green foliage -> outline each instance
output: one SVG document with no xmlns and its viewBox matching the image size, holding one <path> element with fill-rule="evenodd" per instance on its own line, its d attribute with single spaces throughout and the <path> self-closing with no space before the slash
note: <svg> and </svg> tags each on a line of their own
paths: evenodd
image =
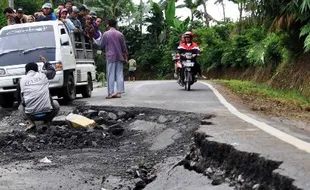
<svg viewBox="0 0 310 190">
<path fill-rule="evenodd" d="M 164 29 L 165 28 L 164 17 L 162 10 L 160 8 L 159 4 L 153 2 L 151 5 L 152 7 L 151 12 L 151 16 L 145 19 L 144 21 L 151 24 L 147 27 L 147 31 L 152 34 L 153 34 L 156 39 L 156 42 L 160 41 L 159 40 L 159 36 Z"/>
<path fill-rule="evenodd" d="M 265 63 L 264 56 L 265 52 L 264 45 L 263 47 L 262 43 L 257 43 L 259 44 L 255 44 L 250 48 L 249 49 L 246 57 L 247 57 L 249 64 L 253 66 L 263 66 Z"/>
<path fill-rule="evenodd" d="M 170 26 L 174 25 L 175 19 L 174 21 L 175 17 L 175 11 L 176 9 L 175 4 L 175 0 L 169 0 L 169 1 L 165 9 L 165 17 L 167 21 L 167 24 Z"/>
<path fill-rule="evenodd" d="M 266 33 L 267 33 L 265 29 L 261 27 L 255 27 L 257 28 L 252 28 L 245 30 L 244 34 L 245 34 L 248 39 L 249 39 L 251 43 L 257 43 L 261 41 L 266 37 Z"/>
<path fill-rule="evenodd" d="M 162 75 L 166 72 L 165 69 L 166 68 L 163 64 L 163 60 L 164 52 L 165 50 L 163 45 L 158 44 L 154 43 L 154 40 L 151 35 L 146 35 L 148 36 L 144 36 L 144 40 L 143 40 L 141 45 L 141 49 L 137 50 L 135 53 L 136 60 L 139 65 L 139 68 L 143 71 L 152 73 L 154 77 Z M 148 41 L 145 40 L 147 39 Z"/>
<path fill-rule="evenodd" d="M 265 39 L 263 41 L 264 49 L 264 59 L 269 62 L 279 64 L 282 60 L 282 51 L 283 47 L 282 40 L 282 36 L 275 33 L 269 33 Z"/>
<path fill-rule="evenodd" d="M 28 15 L 32 15 L 43 5 L 45 1 L 43 0 L 35 0 L 37 1 L 31 0 L 14 0 L 14 4 L 16 8 L 19 7 L 23 7 L 24 11 L 25 14 Z"/>
<path fill-rule="evenodd" d="M 250 44 L 250 42 L 246 36 L 244 35 L 237 35 L 232 38 L 231 44 L 232 45 L 227 47 L 225 52 L 222 58 L 221 63 L 227 67 L 231 66 L 234 67 L 244 67 L 248 66 L 248 63 L 246 58 L 247 52 L 247 50 Z"/>
<path fill-rule="evenodd" d="M 134 53 L 140 49 L 141 49 L 141 44 L 143 40 L 143 37 L 140 31 L 139 30 L 138 26 L 134 26 L 136 27 L 121 27 L 119 28 L 122 33 L 123 33 L 125 37 L 128 50 L 128 52 L 129 56 L 134 55 L 136 54 Z"/>
<path fill-rule="evenodd" d="M 91 10 L 96 11 L 98 16 L 100 16 L 106 21 L 112 18 L 115 19 L 120 19 L 123 17 L 121 16 L 128 15 L 131 11 L 132 13 L 136 12 L 136 8 L 134 6 L 133 2 L 130 0 L 114 1 L 116 0 L 88 0 L 86 4 L 90 7 L 91 7 Z"/>
<path fill-rule="evenodd" d="M 1 28 L 7 24 L 7 19 L 3 13 L 3 11 L 8 5 L 8 1 L 4 1 L 0 2 L 0 28 Z"/>
<path fill-rule="evenodd" d="M 301 28 L 300 37 L 306 36 L 304 43 L 305 52 L 309 51 L 310 49 L 310 24 L 308 24 L 306 25 Z"/>
<path fill-rule="evenodd" d="M 0 28 L 1 28 L 5 26 L 6 26 L 7 22 L 7 20 L 4 14 L 3 15 L 1 10 L 0 19 Z"/>
<path fill-rule="evenodd" d="M 220 80 L 219 82 L 223 83 L 224 84 L 232 90 L 232 91 L 242 95 L 250 95 L 254 94 L 259 97 L 265 99 L 265 98 L 282 102 L 293 102 L 298 104 L 299 105 L 308 105 L 310 104 L 310 100 L 309 98 L 294 90 L 276 90 L 265 84 L 260 84 L 248 81 L 230 80 Z"/>
<path fill-rule="evenodd" d="M 308 0 L 303 0 L 301 6 L 300 5 L 300 10 L 302 13 L 306 13 L 305 12 L 310 10 L 310 1 Z"/>
<path fill-rule="evenodd" d="M 199 58 L 199 62 L 206 68 L 215 68 L 221 65 L 221 58 L 224 51 L 225 43 L 221 38 L 214 28 L 199 28 L 195 30 L 194 29 L 195 39 L 194 39 L 199 45 L 200 49 L 202 49 L 201 55 Z"/>
</svg>

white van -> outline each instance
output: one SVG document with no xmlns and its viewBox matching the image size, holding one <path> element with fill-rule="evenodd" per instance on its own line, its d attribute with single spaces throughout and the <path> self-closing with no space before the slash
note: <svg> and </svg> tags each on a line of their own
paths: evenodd
<svg viewBox="0 0 310 190">
<path fill-rule="evenodd" d="M 75 99 L 77 93 L 81 93 L 83 97 L 90 97 L 93 89 L 93 84 L 96 74 L 91 44 L 85 42 L 84 37 L 80 34 L 79 41 L 75 41 L 74 34 L 69 33 L 65 25 L 60 21 L 43 21 L 39 22 L 12 25 L 4 27 L 0 30 L 0 106 L 4 108 L 12 107 L 15 100 L 15 94 L 18 81 L 25 73 L 25 65 L 30 62 L 37 62 L 39 69 L 43 69 L 43 63 L 39 61 L 39 56 L 42 55 L 55 66 L 57 72 L 55 77 L 50 82 L 50 91 L 53 96 L 63 97 L 66 103 Z"/>
</svg>

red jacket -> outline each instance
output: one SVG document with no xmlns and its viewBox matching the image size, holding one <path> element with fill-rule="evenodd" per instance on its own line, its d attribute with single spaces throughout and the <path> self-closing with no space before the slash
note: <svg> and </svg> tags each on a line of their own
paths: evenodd
<svg viewBox="0 0 310 190">
<path fill-rule="evenodd" d="M 179 53 L 192 52 L 194 54 L 198 54 L 200 53 L 200 49 L 198 45 L 196 43 L 192 42 L 189 47 L 186 42 L 183 43 L 181 43 L 178 47 L 178 51 Z"/>
</svg>

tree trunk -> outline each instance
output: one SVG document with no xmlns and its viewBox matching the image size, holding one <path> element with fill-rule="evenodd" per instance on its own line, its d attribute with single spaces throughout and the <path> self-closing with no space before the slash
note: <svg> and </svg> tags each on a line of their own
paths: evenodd
<svg viewBox="0 0 310 190">
<path fill-rule="evenodd" d="M 143 10 L 142 5 L 143 7 L 143 2 L 144 1 L 140 0 L 140 22 L 139 26 L 141 34 L 142 34 L 142 30 L 143 20 Z"/>
<path fill-rule="evenodd" d="M 9 0 L 8 2 L 9 4 L 9 8 L 10 6 L 13 10 L 14 8 L 14 0 Z"/>
<path fill-rule="evenodd" d="M 225 6 L 224 1 L 221 2 L 223 13 L 223 20 L 225 23 L 226 19 Z"/>
<path fill-rule="evenodd" d="M 242 2 L 238 4 L 239 14 L 239 23 L 242 19 L 243 13 L 242 15 L 243 11 L 243 3 Z"/>
<path fill-rule="evenodd" d="M 191 12 L 191 21 L 192 23 L 194 19 L 194 15 L 192 10 Z"/>
<path fill-rule="evenodd" d="M 207 9 L 206 4 L 206 0 L 202 0 L 202 3 L 204 11 L 205 23 L 207 26 L 208 27 L 210 27 L 210 25 Z"/>
</svg>

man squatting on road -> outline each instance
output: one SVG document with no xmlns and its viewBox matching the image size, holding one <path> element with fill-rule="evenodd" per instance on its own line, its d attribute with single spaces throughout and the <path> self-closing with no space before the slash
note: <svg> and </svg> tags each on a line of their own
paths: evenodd
<svg viewBox="0 0 310 190">
<path fill-rule="evenodd" d="M 29 124 L 26 130 L 34 129 L 36 126 L 34 121 L 44 121 L 44 123 L 48 125 L 58 113 L 60 107 L 58 102 L 52 99 L 49 90 L 49 79 L 53 79 L 56 73 L 55 68 L 41 55 L 40 59 L 44 64 L 43 70 L 41 71 L 38 70 L 38 65 L 34 62 L 27 63 L 25 67 L 26 73 L 21 79 L 18 86 L 17 91 L 17 99 L 20 104 L 19 109 L 24 119 L 28 119 Z"/>
</svg>

